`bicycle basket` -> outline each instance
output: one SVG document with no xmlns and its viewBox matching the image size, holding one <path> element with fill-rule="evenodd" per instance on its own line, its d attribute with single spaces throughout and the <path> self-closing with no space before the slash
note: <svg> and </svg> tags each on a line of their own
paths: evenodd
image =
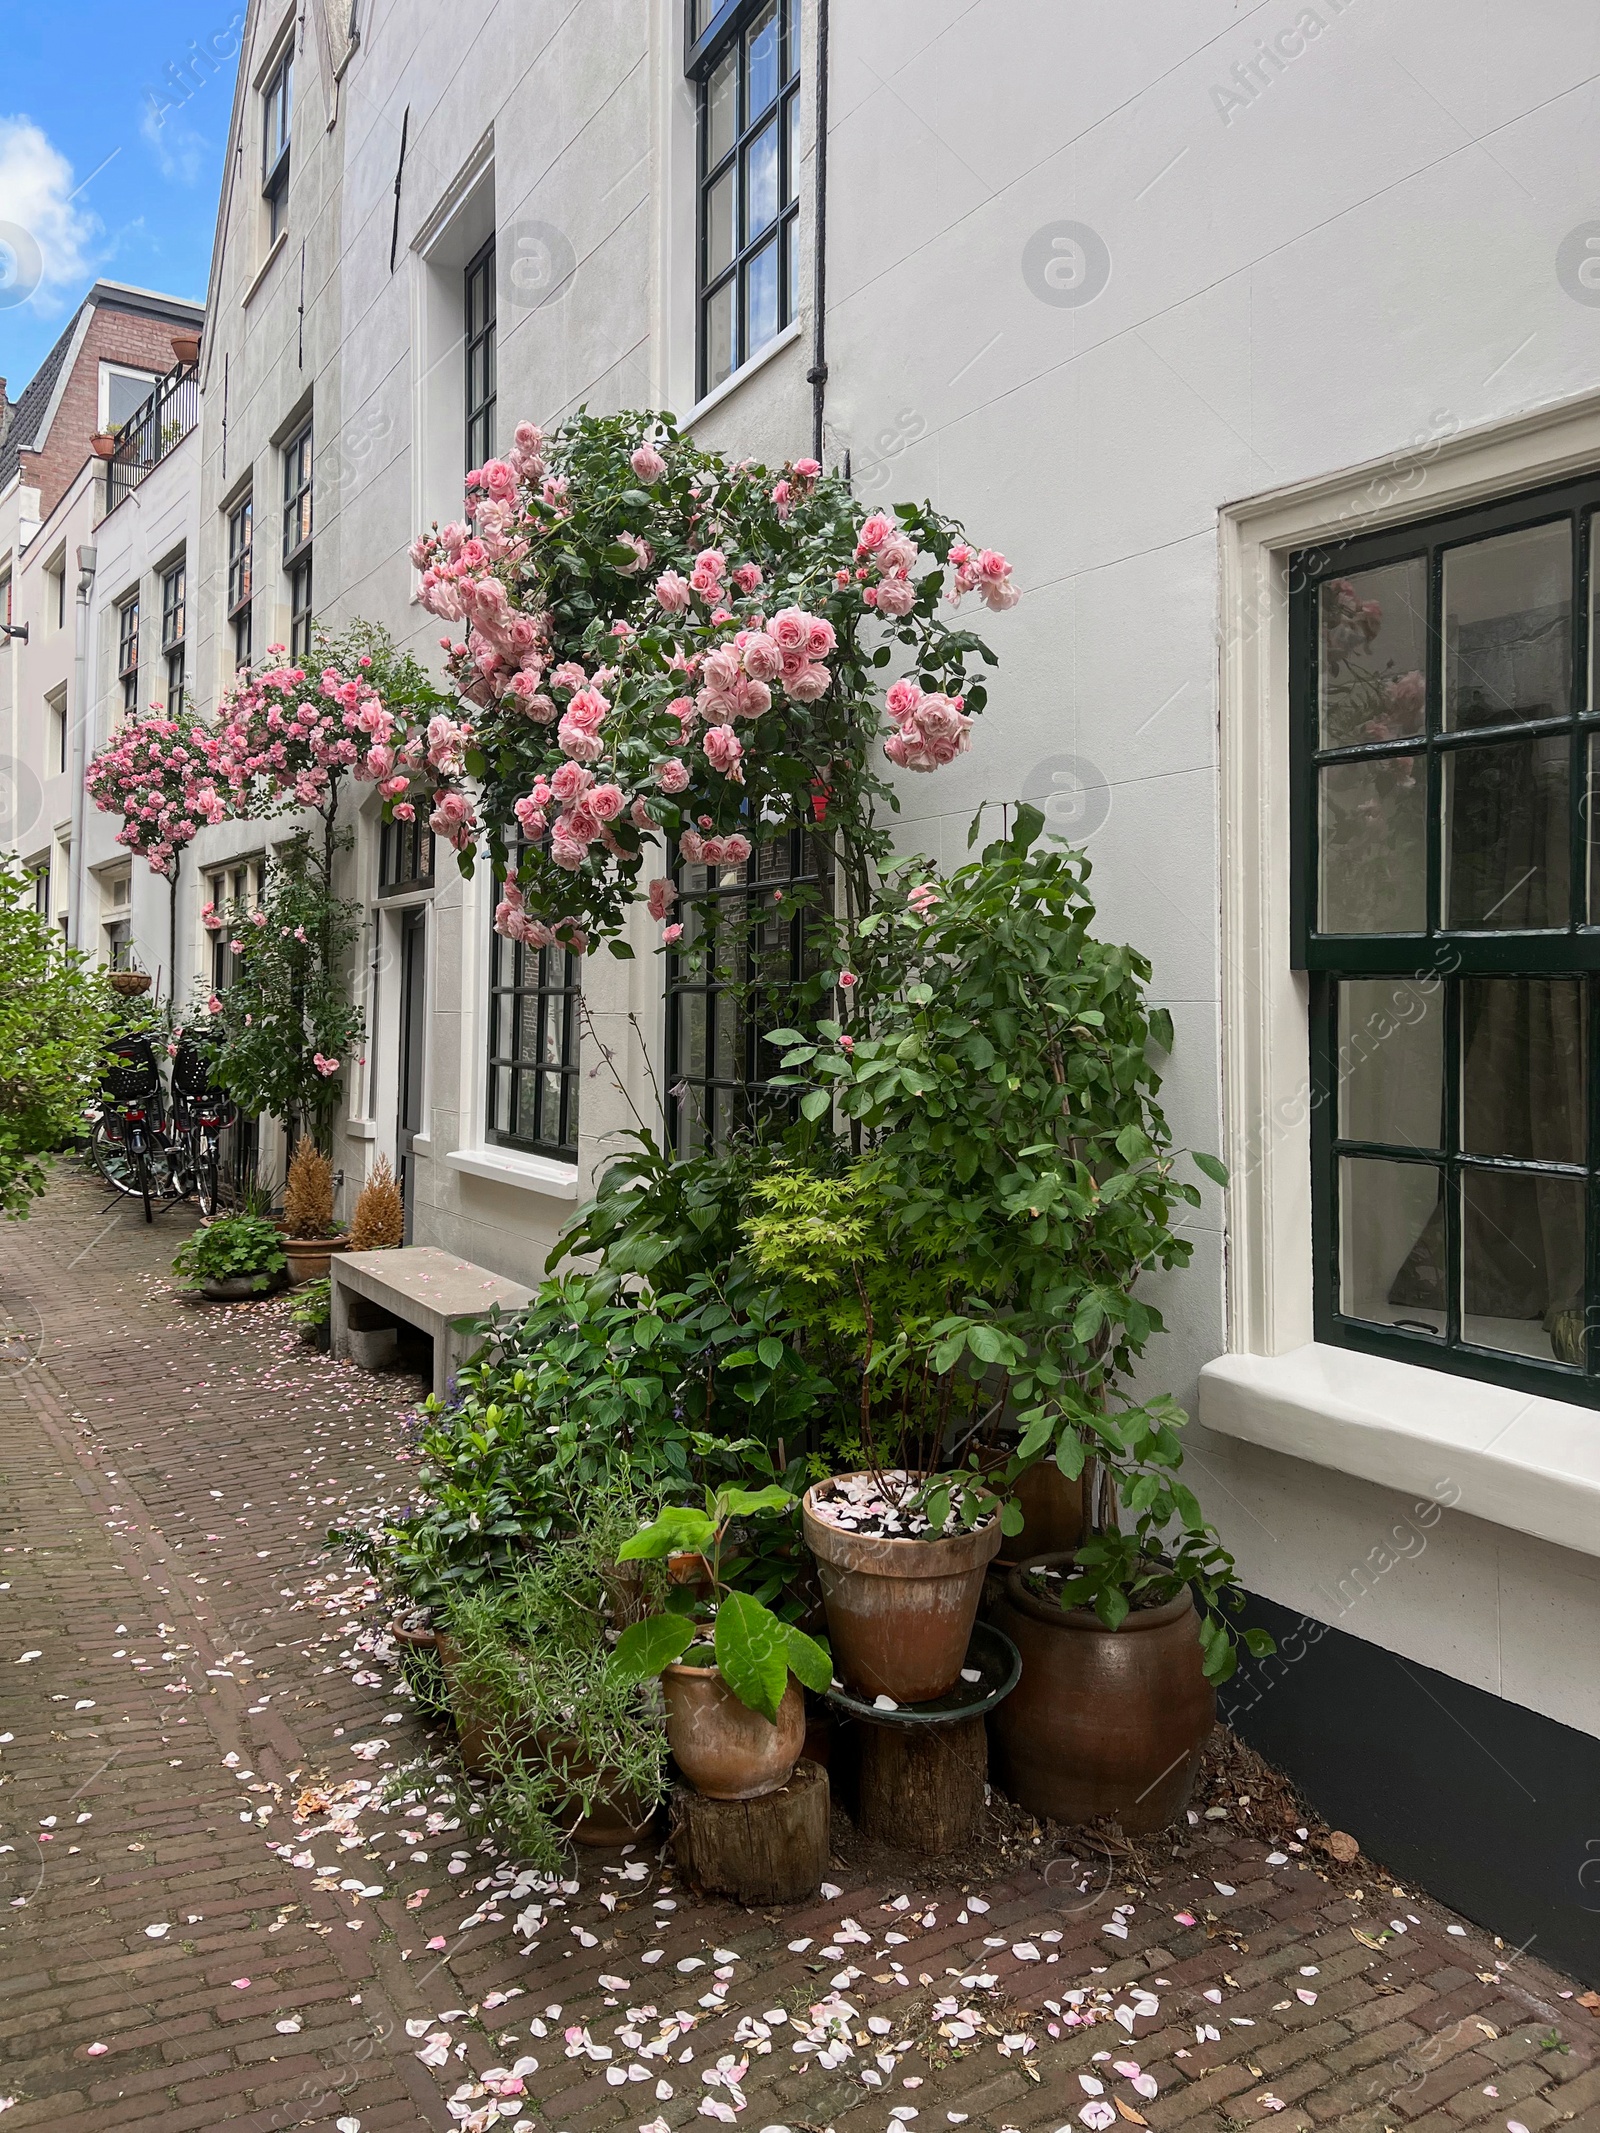
<svg viewBox="0 0 1600 2133">
<path fill-rule="evenodd" d="M 104 1077 L 104 1086 L 115 1104 L 122 1106 L 159 1098 L 162 1089 L 153 1050 L 146 1039 L 133 1039 L 113 1045 Z"/>
<path fill-rule="evenodd" d="M 201 1049 L 185 1041 L 180 1041 L 172 1069 L 171 1080 L 174 1095 L 191 1100 L 216 1091 L 211 1079 L 209 1059 Z"/>
</svg>

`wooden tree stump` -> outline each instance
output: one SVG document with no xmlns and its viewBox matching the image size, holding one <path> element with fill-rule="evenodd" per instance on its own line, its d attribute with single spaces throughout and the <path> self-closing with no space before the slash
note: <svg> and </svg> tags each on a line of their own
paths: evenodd
<svg viewBox="0 0 1600 2133">
<path fill-rule="evenodd" d="M 932 1857 L 956 1849 L 974 1834 L 984 1810 L 987 1775 L 987 1739 L 983 1718 L 919 1727 L 861 1724 L 858 1826 L 864 1837 Z"/>
<path fill-rule="evenodd" d="M 827 1773 L 816 1763 L 801 1759 L 784 1788 L 747 1801 L 714 1801 L 681 1784 L 672 1794 L 672 1851 L 681 1871 L 702 1892 L 729 1896 L 749 1907 L 814 1899 L 828 1865 L 830 1796 Z"/>
</svg>

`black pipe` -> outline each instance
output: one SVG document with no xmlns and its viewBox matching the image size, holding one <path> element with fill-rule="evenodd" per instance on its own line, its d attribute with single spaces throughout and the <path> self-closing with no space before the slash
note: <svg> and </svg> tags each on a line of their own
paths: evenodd
<svg viewBox="0 0 1600 2133">
<path fill-rule="evenodd" d="M 821 462 L 824 448 L 825 399 L 828 370 L 826 358 L 826 233 L 829 48 L 829 0 L 817 0 L 816 79 L 815 86 L 813 360 L 806 377 L 813 390 L 813 434 L 812 457 Z"/>
</svg>

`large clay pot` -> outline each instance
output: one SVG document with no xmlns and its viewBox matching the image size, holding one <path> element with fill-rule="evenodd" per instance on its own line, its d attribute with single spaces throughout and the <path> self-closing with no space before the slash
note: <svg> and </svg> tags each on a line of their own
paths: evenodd
<svg viewBox="0 0 1600 2133">
<path fill-rule="evenodd" d="M 1021 1682 L 991 1716 L 996 1782 L 1027 1811 L 1073 1826 L 1110 1813 L 1129 1836 L 1161 1830 L 1184 1811 L 1197 1773 L 1202 1747 L 1215 1721 L 1215 1692 L 1204 1676 L 1196 1610 L 1189 1589 L 1162 1606 L 1132 1611 L 1116 1631 L 1108 1630 L 1092 1609 L 1063 1610 L 1055 1599 L 1026 1589 L 1026 1571 L 1072 1568 L 1071 1553 L 1039 1556 L 1012 1571 L 995 1624 L 1016 1643 L 1022 1659 Z"/>
<path fill-rule="evenodd" d="M 332 1238 L 301 1239 L 283 1235 L 280 1241 L 288 1262 L 288 1277 L 291 1285 L 298 1286 L 328 1276 L 332 1254 L 346 1252 L 349 1243 L 348 1234 Z"/>
<path fill-rule="evenodd" d="M 200 1282 L 201 1293 L 208 1301 L 223 1302 L 255 1301 L 264 1298 L 276 1284 L 276 1280 L 264 1288 L 257 1288 L 257 1276 L 245 1275 L 223 1278 L 205 1279 Z"/>
<path fill-rule="evenodd" d="M 1041 1554 L 1069 1551 L 1077 1546 L 1083 1530 L 1083 1479 L 1068 1480 L 1052 1457 L 1041 1460 L 1018 1477 L 1013 1498 L 1024 1515 L 1024 1525 L 1018 1534 L 1005 1537 L 992 1570 L 997 1574 Z"/>
<path fill-rule="evenodd" d="M 999 1516 L 971 1531 L 936 1540 L 867 1536 L 839 1528 L 816 1516 L 814 1505 L 832 1486 L 824 1482 L 809 1489 L 804 1500 L 804 1538 L 816 1559 L 836 1674 L 850 1687 L 869 1696 L 887 1695 L 900 1705 L 925 1702 L 946 1694 L 959 1679 L 975 1620 L 987 1565 L 1001 1546 Z"/>
<path fill-rule="evenodd" d="M 806 1730 L 804 1694 L 793 1674 L 789 1676 L 775 1724 L 742 1703 L 724 1683 L 717 1667 L 680 1664 L 666 1666 L 662 1674 L 669 1746 L 685 1778 L 699 1792 L 712 1799 L 737 1800 L 756 1798 L 786 1785 L 804 1745 Z"/>
</svg>

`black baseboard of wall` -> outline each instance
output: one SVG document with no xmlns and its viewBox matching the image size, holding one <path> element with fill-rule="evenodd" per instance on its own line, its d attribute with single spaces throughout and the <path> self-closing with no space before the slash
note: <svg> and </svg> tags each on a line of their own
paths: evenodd
<svg viewBox="0 0 1600 2133">
<path fill-rule="evenodd" d="M 1264 1661 L 1242 1656 L 1236 1676 L 1219 1691 L 1219 1714 L 1247 1743 L 1292 1778 L 1310 1804 L 1333 1826 L 1352 1833 L 1372 1859 L 1527 1954 L 1592 1986 L 1600 1981 L 1600 1740 L 1253 1595 L 1243 1620 L 1270 1632 L 1279 1652 Z M 1596 1654 L 1574 1647 L 1572 1665 L 1592 1668 Z"/>
</svg>

